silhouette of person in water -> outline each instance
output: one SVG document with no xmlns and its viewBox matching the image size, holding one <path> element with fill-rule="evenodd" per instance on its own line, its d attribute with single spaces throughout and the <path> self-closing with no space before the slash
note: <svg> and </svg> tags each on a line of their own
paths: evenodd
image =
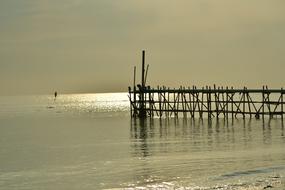
<svg viewBox="0 0 285 190">
<path fill-rule="evenodd" d="M 55 91 L 54 96 L 54 100 L 56 100 L 57 95 L 57 91 Z"/>
</svg>

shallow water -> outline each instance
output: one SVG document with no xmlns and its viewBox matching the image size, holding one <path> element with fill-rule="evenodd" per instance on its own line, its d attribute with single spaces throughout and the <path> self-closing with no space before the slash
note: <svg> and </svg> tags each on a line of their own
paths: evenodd
<svg viewBox="0 0 285 190">
<path fill-rule="evenodd" d="M 132 120 L 129 115 L 129 102 L 125 93 L 116 93 L 112 94 L 87 94 L 61 95 L 54 101 L 53 96 L 28 96 L 0 97 L 0 189 L 143 189 L 284 189 L 285 163 L 285 144 L 284 127 L 281 119 L 264 120 L 232 120 L 226 121 L 222 119 L 205 120 L 177 119 L 173 118 L 163 119 Z"/>
</svg>

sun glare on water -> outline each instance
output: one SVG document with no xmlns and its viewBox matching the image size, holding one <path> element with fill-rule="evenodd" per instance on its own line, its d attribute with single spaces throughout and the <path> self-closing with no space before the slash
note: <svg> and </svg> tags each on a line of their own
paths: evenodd
<svg viewBox="0 0 285 190">
<path fill-rule="evenodd" d="M 68 94 L 59 96 L 55 103 L 57 107 L 62 107 L 65 111 L 72 110 L 76 110 L 82 112 L 108 112 L 127 111 L 129 108 L 129 103 L 127 95 L 127 93 L 99 93 L 95 94 Z"/>
</svg>

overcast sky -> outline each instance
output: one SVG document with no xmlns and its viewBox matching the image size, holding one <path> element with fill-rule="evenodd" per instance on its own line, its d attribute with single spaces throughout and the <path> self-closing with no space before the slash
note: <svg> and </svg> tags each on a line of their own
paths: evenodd
<svg viewBox="0 0 285 190">
<path fill-rule="evenodd" d="M 139 67 L 141 63 L 141 50 L 146 49 L 146 63 L 150 64 L 149 79 L 148 84 L 153 86 L 162 85 L 174 87 L 195 85 L 199 87 L 216 83 L 217 85 L 256 88 L 266 84 L 273 88 L 285 87 L 285 0 L 280 0 L 0 0 L 0 94 L 4 95 L 17 94 L 43 94 L 52 93 L 56 90 L 61 93 L 82 93 L 127 91 L 127 87 L 132 84 L 133 76 L 133 65 Z"/>
</svg>

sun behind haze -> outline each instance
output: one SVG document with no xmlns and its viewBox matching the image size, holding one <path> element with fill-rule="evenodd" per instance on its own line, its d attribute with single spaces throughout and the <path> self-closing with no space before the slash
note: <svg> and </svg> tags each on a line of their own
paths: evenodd
<svg viewBox="0 0 285 190">
<path fill-rule="evenodd" d="M 171 87 L 188 86 L 200 86 L 216 84 L 226 86 L 258 88 L 265 84 L 273 88 L 285 87 L 284 75 L 285 65 L 285 0 L 178 0 L 174 1 L 166 0 L 146 0 L 142 1 L 124 0 L 9 0 L 0 2 L 0 95 L 29 94 L 43 94 L 52 93 L 56 90 L 62 93 L 82 93 L 127 91 L 127 87 L 132 84 L 133 66 L 140 67 L 141 59 L 141 50 L 146 49 L 146 63 L 150 65 L 148 84 L 153 86 L 164 85 Z"/>
</svg>

